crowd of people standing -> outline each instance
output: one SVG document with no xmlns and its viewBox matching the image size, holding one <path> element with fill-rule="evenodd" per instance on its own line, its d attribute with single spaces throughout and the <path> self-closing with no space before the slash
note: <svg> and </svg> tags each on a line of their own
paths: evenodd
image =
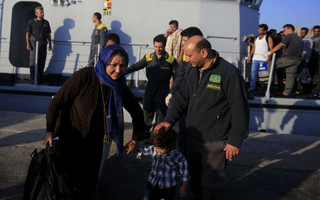
<svg viewBox="0 0 320 200">
<path fill-rule="evenodd" d="M 252 47 L 248 60 L 252 64 L 250 85 L 248 88 L 239 69 L 227 61 L 213 48 L 208 40 L 204 38 L 200 29 L 196 27 L 190 27 L 183 30 L 179 28 L 177 20 L 170 20 L 168 31 L 153 38 L 154 52 L 145 54 L 141 60 L 128 67 L 129 57 L 125 49 L 120 46 L 120 38 L 115 34 L 107 35 L 108 29 L 101 21 L 101 13 L 94 13 L 92 17 L 95 27 L 93 31 L 88 66 L 74 73 L 63 85 L 51 101 L 47 113 L 47 134 L 44 142 L 53 147 L 59 155 L 60 171 L 68 184 L 61 185 L 60 195 L 65 196 L 69 199 L 103 199 L 98 192 L 105 189 L 102 182 L 107 181 L 104 169 L 111 157 L 121 158 L 123 153 L 141 153 L 152 156 L 153 162 L 146 188 L 144 199 L 175 199 L 177 182 L 181 180 L 180 196 L 186 196 L 186 185 L 189 180 L 195 199 L 224 199 L 226 169 L 229 161 L 239 155 L 242 142 L 248 136 L 249 112 L 248 94 L 256 90 L 259 71 L 269 72 L 273 53 L 277 54 L 275 64 L 276 69 L 273 84 L 281 88 L 280 83 L 285 79 L 284 89 L 281 95 L 289 98 L 296 91 L 301 92 L 305 90 L 305 78 L 300 73 L 307 73 L 307 78 L 314 85 L 311 96 L 316 98 L 320 96 L 319 43 L 320 26 L 313 26 L 313 38 L 307 38 L 308 28 L 302 28 L 299 36 L 294 33 L 295 27 L 290 24 L 283 25 L 283 33 L 277 35 L 275 30 L 268 30 L 267 24 L 259 24 L 258 35 L 251 43 Z M 145 68 L 148 82 L 143 101 L 143 110 L 126 84 L 125 75 Z M 28 42 L 33 34 L 37 23 L 46 27 L 43 39 L 46 51 L 47 40 L 51 49 L 50 27 L 48 22 L 43 20 L 43 9 L 38 8 L 36 13 L 40 20 L 30 21 L 26 38 Z M 124 146 L 124 126 L 123 107 L 131 114 L 133 129 L 132 140 Z M 181 124 L 177 139 L 172 129 L 176 122 Z M 138 147 L 138 141 L 151 137 L 146 146 Z M 157 123 L 153 126 L 154 115 Z M 31 50 L 29 42 L 26 47 Z"/>
<path fill-rule="evenodd" d="M 190 27 L 183 30 L 179 28 L 177 20 L 170 20 L 168 31 L 153 38 L 154 52 L 145 54 L 141 60 L 128 67 L 129 57 L 125 49 L 120 46 L 120 38 L 116 33 L 108 34 L 108 29 L 101 21 L 101 13 L 93 13 L 92 20 L 95 25 L 92 35 L 88 66 L 79 70 L 66 80 L 49 104 L 47 115 L 47 132 L 44 142 L 55 151 L 55 165 L 60 175 L 56 177 L 57 191 L 50 190 L 44 194 L 69 199 L 105 199 L 101 194 L 101 190 L 108 190 L 104 186 L 110 172 L 105 169 L 110 159 L 121 160 L 122 155 L 131 153 L 151 155 L 153 160 L 152 168 L 149 176 L 144 199 L 175 199 L 176 189 L 180 181 L 181 186 L 178 193 L 182 196 L 186 195 L 187 184 L 190 180 L 193 196 L 198 199 L 222 199 L 224 195 L 227 161 L 239 155 L 241 144 L 248 134 L 249 108 L 245 83 L 240 71 L 221 57 L 212 47 L 209 41 L 204 38 L 200 29 L 196 27 Z M 125 74 L 146 68 L 148 84 L 143 101 L 143 110 L 126 84 Z M 43 17 L 43 8 L 36 8 L 36 15 L 40 17 L 30 22 L 26 37 L 28 42 L 40 29 L 44 44 L 44 52 L 48 42 L 51 49 L 50 25 Z M 124 146 L 124 126 L 123 107 L 131 114 L 133 129 L 132 140 Z M 177 138 L 172 128 L 177 121 L 181 124 Z M 138 143 L 141 139 L 148 141 L 138 148 Z M 151 124 L 156 114 L 156 125 Z M 36 22 L 38 29 L 33 28 Z M 31 44 L 27 43 L 28 51 Z"/>
<path fill-rule="evenodd" d="M 310 32 L 308 28 L 304 27 L 298 30 L 291 24 L 287 24 L 283 26 L 283 31 L 279 31 L 278 35 L 275 29 L 270 29 L 268 32 L 268 26 L 265 24 L 260 24 L 258 30 L 258 36 L 248 40 L 250 46 L 252 46 L 247 62 L 251 64 L 251 81 L 248 91 L 254 95 L 257 84 L 263 85 L 264 81 L 260 80 L 262 71 L 270 72 L 272 54 L 276 52 L 272 84 L 276 90 L 283 90 L 280 96 L 285 97 L 292 97 L 303 94 L 313 98 L 320 98 L 319 81 L 319 42 L 320 38 L 319 33 L 320 29 L 319 25 L 314 26 Z M 257 81 L 257 77 L 259 74 L 259 81 Z M 265 68 L 261 67 L 265 63 Z M 307 35 L 313 35 L 310 37 Z M 265 89 L 265 87 L 260 88 Z"/>
</svg>

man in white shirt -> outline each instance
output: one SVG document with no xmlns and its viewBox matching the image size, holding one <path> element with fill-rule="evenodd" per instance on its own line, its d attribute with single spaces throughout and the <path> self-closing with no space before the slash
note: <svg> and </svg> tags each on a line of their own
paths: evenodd
<svg viewBox="0 0 320 200">
<path fill-rule="evenodd" d="M 166 31 L 165 36 L 167 39 L 166 45 L 165 47 L 165 51 L 169 54 L 173 56 L 178 60 L 179 54 L 181 49 L 182 39 L 181 34 L 182 30 L 178 28 L 178 21 L 176 20 L 171 20 L 169 23 L 170 28 Z"/>
<path fill-rule="evenodd" d="M 257 77 L 258 73 L 260 67 L 264 67 L 267 68 L 267 64 L 270 60 L 272 56 L 264 57 L 264 56 L 267 52 L 273 48 L 273 42 L 272 38 L 267 36 L 268 26 L 265 24 L 260 24 L 258 30 L 258 37 L 256 38 L 252 49 L 250 55 L 247 60 L 249 64 L 250 63 L 252 59 L 251 70 L 251 78 L 250 87 L 248 90 L 249 92 L 255 90 Z"/>
</svg>

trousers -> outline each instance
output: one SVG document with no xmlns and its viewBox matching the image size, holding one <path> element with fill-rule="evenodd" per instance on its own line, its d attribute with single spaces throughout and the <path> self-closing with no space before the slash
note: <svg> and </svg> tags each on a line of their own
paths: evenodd
<svg viewBox="0 0 320 200">
<path fill-rule="evenodd" d="M 225 145 L 225 141 L 203 141 L 197 138 L 186 136 L 187 139 L 186 156 L 189 165 L 190 179 L 190 183 L 192 191 L 196 197 L 196 199 L 206 200 L 219 199 L 223 199 L 226 184 L 225 180 L 226 168 L 227 163 L 226 156 L 224 150 Z"/>
<path fill-rule="evenodd" d="M 284 57 L 277 59 L 276 64 L 277 68 L 283 68 L 285 69 L 286 77 L 286 81 L 285 88 L 283 92 L 284 93 L 289 94 L 291 93 L 295 82 L 295 78 L 297 73 L 298 68 L 301 62 L 301 60 L 291 59 Z"/>
</svg>

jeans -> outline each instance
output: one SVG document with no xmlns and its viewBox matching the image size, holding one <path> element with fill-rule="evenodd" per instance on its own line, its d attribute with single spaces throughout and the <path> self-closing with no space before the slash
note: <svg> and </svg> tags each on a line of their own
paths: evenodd
<svg viewBox="0 0 320 200">
<path fill-rule="evenodd" d="M 254 90 L 256 86 L 256 82 L 259 70 L 260 63 L 261 65 L 266 61 L 252 60 L 251 69 L 251 78 L 250 87 L 253 91 Z"/>
</svg>

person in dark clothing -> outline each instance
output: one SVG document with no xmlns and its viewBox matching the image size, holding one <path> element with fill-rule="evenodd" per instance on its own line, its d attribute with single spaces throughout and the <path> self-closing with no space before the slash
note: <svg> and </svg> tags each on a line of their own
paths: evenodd
<svg viewBox="0 0 320 200">
<path fill-rule="evenodd" d="M 36 80 L 35 79 L 35 73 L 36 43 L 38 40 L 38 66 L 37 77 L 38 81 L 41 81 L 42 76 L 44 69 L 46 59 L 47 51 L 47 44 L 49 43 L 48 51 L 52 50 L 51 34 L 51 30 L 50 25 L 48 21 L 44 19 L 44 11 L 42 7 L 37 7 L 36 6 L 35 11 L 36 18 L 30 20 L 28 23 L 26 31 L 26 47 L 28 51 L 30 51 L 29 63 L 30 67 L 30 76 L 32 81 Z"/>
<path fill-rule="evenodd" d="M 96 57 L 99 53 L 99 51 L 103 49 L 106 45 L 106 38 L 108 30 L 107 29 L 106 25 L 101 22 L 101 18 L 102 18 L 101 14 L 99 12 L 95 12 L 92 16 L 92 20 L 95 25 L 95 29 L 94 27 L 91 37 L 91 41 L 90 52 L 88 63 L 89 68 L 90 67 L 93 67 L 96 63 Z"/>
<path fill-rule="evenodd" d="M 309 69 L 310 71 L 311 77 L 315 80 L 312 80 L 316 83 L 318 78 L 319 81 L 320 75 L 319 69 L 320 67 L 320 27 L 319 25 L 315 25 L 312 30 L 313 34 L 313 35 L 311 38 L 313 42 L 313 47 L 311 57 L 311 61 Z"/>
<path fill-rule="evenodd" d="M 245 83 L 240 71 L 234 66 L 222 58 L 215 50 L 211 50 L 211 45 L 207 40 L 200 36 L 192 36 L 184 45 L 184 52 L 186 56 L 186 62 L 190 62 L 193 68 L 187 75 L 187 81 L 183 82 L 179 89 L 173 96 L 164 121 L 156 126 L 154 131 L 157 132 L 163 125 L 168 131 L 179 120 L 182 114 L 186 112 L 186 127 L 187 149 L 186 156 L 189 166 L 191 188 L 197 199 L 205 200 L 218 199 L 222 199 L 225 185 L 225 173 L 227 160 L 231 160 L 239 154 L 241 144 L 248 135 L 249 113 L 249 107 Z"/>
<path fill-rule="evenodd" d="M 123 149 L 124 128 L 123 107 L 129 112 L 132 118 L 133 128 L 133 134 L 127 153 L 132 152 L 137 146 L 137 141 L 142 139 L 144 131 L 143 112 L 138 102 L 126 84 L 126 80 L 124 76 L 128 63 L 128 54 L 123 48 L 117 45 L 109 45 L 100 52 L 98 63 L 94 68 L 90 67 L 84 68 L 74 73 L 63 85 L 51 101 L 48 108 L 46 116 L 47 122 L 47 133 L 44 143 L 49 143 L 59 155 L 59 159 L 63 164 L 61 167 L 62 173 L 66 174 L 77 184 L 73 187 L 79 191 L 80 195 L 80 199 L 91 199 L 98 183 L 99 166 L 103 160 L 112 156 L 120 157 Z M 108 149 L 116 147 L 115 154 L 111 155 L 113 151 Z"/>
<path fill-rule="evenodd" d="M 310 68 L 311 75 L 313 79 L 313 81 L 312 81 L 315 86 L 310 95 L 314 98 L 319 98 L 320 96 L 320 26 L 318 25 L 317 25 L 313 27 L 313 37 L 311 38 L 313 41 L 313 46 L 311 58 Z"/>
<path fill-rule="evenodd" d="M 182 48 L 182 59 L 179 63 L 177 74 L 170 90 L 170 92 L 166 98 L 166 104 L 169 105 L 170 100 L 172 96 L 179 88 L 181 84 L 185 77 L 186 72 L 193 67 L 190 64 L 190 63 L 185 62 L 185 57 Z M 196 35 L 200 36 L 204 36 L 203 35 L 200 29 L 196 27 L 189 27 L 181 32 L 182 40 L 182 47 L 186 41 L 191 37 Z"/>
<path fill-rule="evenodd" d="M 285 88 L 283 92 L 282 91 L 282 96 L 287 97 L 292 95 L 292 92 L 298 68 L 301 62 L 301 56 L 303 51 L 303 47 L 304 45 L 302 40 L 299 36 L 294 33 L 295 27 L 291 24 L 287 24 L 283 26 L 285 36 L 284 38 L 280 43 L 267 53 L 262 56 L 267 57 L 281 49 L 284 48 L 285 50 L 283 57 L 277 59 L 275 63 L 278 69 L 280 68 L 284 68 L 286 73 L 286 79 Z"/>
<path fill-rule="evenodd" d="M 137 71 L 141 69 L 146 68 L 146 74 L 148 81 L 144 95 L 143 102 L 143 106 L 145 121 L 145 126 L 146 134 L 150 131 L 155 112 L 156 114 L 157 123 L 161 122 L 166 114 L 167 108 L 165 104 L 165 98 L 169 92 L 169 86 L 170 80 L 174 75 L 177 68 L 177 63 L 175 58 L 164 50 L 166 42 L 166 38 L 162 35 L 157 35 L 153 40 L 155 52 L 146 54 L 142 59 L 135 64 L 131 65 L 127 70 L 127 74 Z M 147 138 L 149 135 L 151 134 L 147 134 Z"/>
<path fill-rule="evenodd" d="M 182 58 L 180 62 L 179 63 L 177 74 L 173 82 L 170 92 L 167 96 L 165 100 L 166 105 L 169 106 L 169 104 L 173 94 L 177 91 L 182 83 L 186 78 L 188 73 L 192 68 L 192 66 L 190 63 L 186 62 L 184 53 L 181 57 Z M 184 155 L 186 151 L 185 128 L 185 115 L 183 115 L 180 120 L 179 123 L 178 145 L 180 151 L 181 151 Z M 203 36 L 203 35 L 200 29 L 196 27 L 189 27 L 181 32 L 182 40 L 182 46 L 184 45 L 187 40 L 193 36 L 197 35 L 199 36 Z M 183 47 L 181 51 L 183 54 Z"/>
</svg>

